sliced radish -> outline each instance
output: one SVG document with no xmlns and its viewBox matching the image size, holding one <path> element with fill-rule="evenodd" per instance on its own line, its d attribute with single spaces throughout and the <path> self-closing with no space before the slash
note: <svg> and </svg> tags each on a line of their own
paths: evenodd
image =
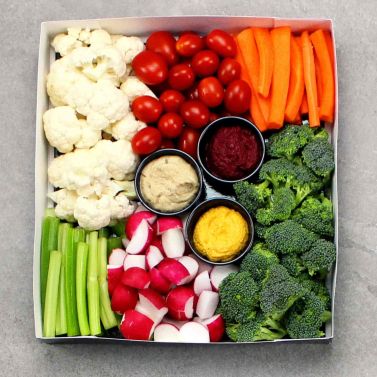
<svg viewBox="0 0 377 377">
<path fill-rule="evenodd" d="M 178 261 L 170 258 L 167 258 L 160 262 L 157 268 L 165 278 L 175 285 L 182 285 L 189 276 L 190 278 L 190 273 L 184 265 Z"/>
<path fill-rule="evenodd" d="M 125 249 L 126 249 L 128 245 L 130 242 L 130 240 L 125 237 L 123 238 L 122 239 L 122 243 Z"/>
<path fill-rule="evenodd" d="M 153 224 L 156 221 L 157 217 L 156 215 L 149 211 L 140 211 L 134 213 L 128 218 L 125 229 L 126 233 L 128 239 L 132 239 L 133 236 L 142 220 L 146 220 L 149 224 Z"/>
<path fill-rule="evenodd" d="M 201 323 L 207 327 L 209 331 L 210 337 L 210 341 L 213 342 L 218 342 L 222 340 L 225 330 L 225 323 L 223 318 L 220 313 L 212 317 L 202 321 Z"/>
<path fill-rule="evenodd" d="M 171 282 L 165 278 L 157 268 L 152 268 L 149 272 L 150 276 L 151 284 L 150 282 L 150 287 L 163 294 L 165 294 L 169 292 L 173 286 Z"/>
<path fill-rule="evenodd" d="M 153 331 L 154 325 L 153 321 L 145 315 L 135 310 L 129 310 L 125 312 L 120 325 L 120 330 L 125 339 L 140 340 L 149 340 L 151 337 Z"/>
<path fill-rule="evenodd" d="M 199 274 L 204 271 L 208 271 L 209 274 L 213 268 L 213 265 L 210 264 L 205 262 L 198 258 L 195 254 L 191 253 L 187 256 L 189 256 L 193 258 L 197 261 L 199 265 L 198 274 Z"/>
<path fill-rule="evenodd" d="M 164 323 L 162 323 L 157 326 L 154 331 L 154 341 L 161 342 L 180 342 L 181 340 L 180 331 L 174 326 L 170 324 Z"/>
<path fill-rule="evenodd" d="M 210 276 L 211 282 L 213 287 L 215 291 L 218 291 L 219 287 L 221 283 L 229 274 L 234 272 L 238 272 L 239 268 L 232 264 L 228 264 L 230 265 L 225 265 L 215 266 L 212 270 Z"/>
<path fill-rule="evenodd" d="M 162 320 L 166 314 L 167 312 L 167 308 L 165 308 L 158 310 L 150 310 L 145 307 L 139 302 L 136 305 L 135 310 L 149 317 L 154 323 L 154 327 L 158 325 Z"/>
<path fill-rule="evenodd" d="M 177 287 L 172 289 L 167 296 L 166 301 L 169 310 L 168 312 L 170 317 L 174 319 L 182 321 L 183 320 L 192 319 L 194 312 L 194 297 L 195 295 L 193 289 L 189 287 Z"/>
<path fill-rule="evenodd" d="M 185 250 L 185 243 L 182 231 L 179 229 L 170 229 L 162 234 L 162 242 L 163 248 L 165 253 L 168 258 L 174 258 L 183 257 Z"/>
<path fill-rule="evenodd" d="M 178 217 L 162 217 L 157 220 L 157 235 L 161 235 L 162 234 L 168 230 L 173 229 L 183 229 L 183 225 L 182 220 Z"/>
<path fill-rule="evenodd" d="M 208 271 L 202 271 L 201 273 L 196 276 L 193 286 L 195 294 L 198 296 L 204 291 L 211 291 L 212 287 Z"/>
<path fill-rule="evenodd" d="M 163 255 L 165 256 L 165 253 L 164 252 L 162 243 L 161 238 L 156 238 L 152 240 L 151 245 L 152 245 L 158 248 L 162 254 Z"/>
<path fill-rule="evenodd" d="M 152 229 L 148 223 L 144 218 L 138 226 L 135 231 L 126 249 L 127 253 L 132 254 L 140 254 L 147 249 L 152 240 L 153 233 Z"/>
<path fill-rule="evenodd" d="M 138 295 L 136 290 L 122 284 L 118 284 L 114 290 L 111 300 L 111 307 L 113 311 L 123 314 L 127 310 L 134 309 L 137 303 Z"/>
<path fill-rule="evenodd" d="M 145 271 L 146 267 L 146 256 L 144 255 L 137 255 L 127 254 L 125 258 L 123 266 L 125 272 L 128 268 L 137 267 L 144 269 Z"/>
<path fill-rule="evenodd" d="M 123 265 L 125 257 L 126 257 L 126 253 L 123 249 L 117 248 L 118 249 L 113 249 L 109 257 L 109 265 L 118 266 L 119 266 Z"/>
<path fill-rule="evenodd" d="M 184 256 L 180 258 L 179 257 L 178 262 L 184 265 L 189 272 L 190 276 L 188 277 L 184 280 L 184 284 L 186 284 L 190 282 L 196 277 L 198 270 L 199 266 L 195 259 L 192 258 L 188 256 Z"/>
<path fill-rule="evenodd" d="M 108 289 L 108 290 L 111 297 L 116 287 L 120 281 L 123 273 L 123 266 L 120 266 L 108 265 L 107 268 Z"/>
<path fill-rule="evenodd" d="M 213 316 L 215 312 L 219 302 L 219 295 L 217 292 L 207 291 L 203 291 L 200 295 L 197 304 L 196 308 L 196 312 L 200 319 L 207 319 Z"/>
<path fill-rule="evenodd" d="M 148 269 L 151 269 L 159 264 L 164 258 L 163 254 L 161 252 L 157 246 L 151 245 L 150 245 L 146 253 L 146 262 Z"/>
<path fill-rule="evenodd" d="M 148 287 L 150 283 L 150 277 L 148 273 L 149 272 L 147 272 L 141 268 L 137 267 L 132 267 L 123 272 L 123 274 L 121 280 L 122 284 L 126 285 L 127 286 L 138 289 L 143 289 Z"/>
<path fill-rule="evenodd" d="M 191 321 L 193 322 L 189 322 L 182 326 L 180 330 L 180 335 L 182 339 L 182 342 L 193 343 L 209 343 L 210 341 L 209 333 L 208 328 L 201 324 L 202 323 L 195 322 Z"/>
<path fill-rule="evenodd" d="M 180 329 L 184 324 L 188 322 L 187 320 L 185 321 L 180 321 L 172 319 L 166 316 L 163 320 L 162 323 L 170 324 L 174 326 L 178 329 Z"/>
</svg>

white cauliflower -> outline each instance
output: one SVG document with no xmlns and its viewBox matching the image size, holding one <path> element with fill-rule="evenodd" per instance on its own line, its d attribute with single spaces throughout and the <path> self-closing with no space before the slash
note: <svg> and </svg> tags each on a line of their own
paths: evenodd
<svg viewBox="0 0 377 377">
<path fill-rule="evenodd" d="M 134 76 L 129 76 L 125 82 L 121 85 L 121 89 L 126 96 L 127 96 L 130 103 L 132 103 L 135 98 L 141 96 L 146 95 L 151 96 L 155 98 L 157 98 L 155 94 L 149 89 L 147 85 L 146 85 L 136 77 Z"/>
<path fill-rule="evenodd" d="M 75 49 L 82 46 L 83 45 L 81 41 L 76 38 L 78 37 L 68 34 L 59 34 L 54 37 L 54 38 L 51 44 L 55 51 L 61 55 L 61 56 L 65 56 L 72 52 Z"/>
<path fill-rule="evenodd" d="M 101 130 L 94 129 L 91 127 L 89 125 L 85 119 L 79 119 L 79 121 L 81 129 L 81 135 L 79 141 L 75 143 L 75 147 L 83 149 L 84 148 L 89 148 L 93 146 L 100 140 L 101 140 L 102 135 Z"/>
<path fill-rule="evenodd" d="M 75 190 L 60 189 L 62 190 L 55 191 L 49 194 L 49 197 L 56 203 L 55 212 L 56 216 L 60 218 L 71 222 L 74 221 L 74 210 L 78 196 Z"/>
<path fill-rule="evenodd" d="M 90 36 L 89 43 L 91 47 L 96 47 L 94 48 L 102 47 L 110 45 L 112 45 L 112 39 L 110 34 L 106 31 L 102 29 L 97 29 L 92 31 Z"/>
<path fill-rule="evenodd" d="M 144 122 L 137 120 L 132 112 L 129 112 L 124 118 L 114 123 L 107 131 L 117 140 L 123 139 L 131 141 L 134 135 L 140 130 L 148 126 Z"/>
<path fill-rule="evenodd" d="M 140 38 L 132 36 L 131 37 L 123 36 L 117 36 L 117 38 L 113 38 L 113 43 L 116 48 L 122 53 L 125 60 L 126 64 L 130 64 L 136 55 L 143 51 L 145 47 L 143 42 Z"/>
<path fill-rule="evenodd" d="M 120 192 L 120 193 L 111 199 L 111 218 L 112 220 L 125 218 L 130 216 L 134 211 L 136 207 L 132 204 L 131 204 L 128 198 L 125 193 Z"/>
</svg>

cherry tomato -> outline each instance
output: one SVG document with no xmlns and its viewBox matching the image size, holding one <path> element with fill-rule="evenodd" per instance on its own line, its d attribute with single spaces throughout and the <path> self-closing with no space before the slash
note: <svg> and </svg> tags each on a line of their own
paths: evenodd
<svg viewBox="0 0 377 377">
<path fill-rule="evenodd" d="M 215 107 L 219 106 L 222 102 L 224 97 L 224 90 L 222 85 L 219 80 L 215 77 L 208 77 L 203 79 L 199 82 L 198 89 L 199 98 L 206 106 L 211 107 Z"/>
<path fill-rule="evenodd" d="M 173 112 L 177 113 L 182 103 L 184 102 L 185 98 L 183 94 L 178 91 L 172 89 L 168 89 L 161 94 L 159 99 L 163 107 L 166 112 Z"/>
<path fill-rule="evenodd" d="M 209 122 L 211 123 L 220 118 L 220 115 L 216 113 L 211 112 L 210 115 Z"/>
<path fill-rule="evenodd" d="M 175 113 L 167 113 L 162 116 L 158 122 L 158 128 L 163 136 L 167 138 L 174 138 L 178 137 L 181 133 L 183 128 L 183 120 L 181 116 Z"/>
<path fill-rule="evenodd" d="M 232 114 L 241 114 L 248 110 L 250 105 L 251 95 L 251 91 L 249 85 L 245 81 L 241 80 L 233 80 L 225 90 L 224 100 L 225 108 Z"/>
<path fill-rule="evenodd" d="M 213 50 L 221 56 L 226 57 L 233 57 L 236 55 L 237 49 L 236 43 L 231 35 L 223 30 L 215 29 L 208 34 L 206 38 L 206 43 L 209 49 Z"/>
<path fill-rule="evenodd" d="M 177 53 L 185 57 L 190 57 L 192 56 L 204 48 L 205 44 L 204 41 L 198 34 L 194 33 L 186 33 L 182 35 L 181 35 L 177 41 L 176 46 Z"/>
<path fill-rule="evenodd" d="M 191 64 L 193 69 L 196 74 L 203 77 L 205 76 L 209 76 L 215 73 L 219 65 L 219 59 L 218 55 L 214 52 L 210 50 L 204 50 L 199 52 L 193 56 Z"/>
<path fill-rule="evenodd" d="M 157 53 L 150 51 L 146 50 L 141 52 L 133 59 L 132 63 L 132 67 L 134 71 L 136 76 L 143 82 L 148 85 L 157 85 L 165 81 L 168 75 L 168 70 L 167 65 L 163 57 Z"/>
<path fill-rule="evenodd" d="M 148 127 L 142 129 L 136 133 L 131 142 L 134 153 L 141 155 L 145 155 L 153 152 L 159 148 L 161 144 L 161 134 L 159 130 L 153 127 L 148 126 Z"/>
<path fill-rule="evenodd" d="M 198 89 L 198 85 L 197 83 L 192 86 L 185 92 L 187 100 L 188 99 L 198 99 L 199 97 Z"/>
<path fill-rule="evenodd" d="M 170 139 L 163 138 L 161 142 L 160 149 L 170 149 L 175 148 L 175 146 L 174 142 Z"/>
<path fill-rule="evenodd" d="M 209 116 L 210 114 L 208 109 L 201 101 L 195 100 L 188 100 L 182 104 L 180 111 L 182 117 L 185 122 L 190 126 L 197 128 L 201 128 L 207 125 L 209 121 Z"/>
<path fill-rule="evenodd" d="M 239 63 L 239 62 L 234 59 L 230 58 L 225 58 L 220 64 L 217 74 L 218 77 L 221 82 L 225 85 L 229 84 L 230 82 L 234 80 L 239 79 L 241 71 L 241 67 Z"/>
<path fill-rule="evenodd" d="M 131 109 L 137 119 L 146 123 L 152 123 L 157 121 L 160 117 L 163 110 L 162 104 L 155 98 L 150 96 L 144 95 L 146 96 L 140 96 L 135 99 L 132 103 Z"/>
<path fill-rule="evenodd" d="M 178 141 L 178 148 L 183 151 L 195 158 L 197 157 L 197 146 L 200 135 L 200 132 L 197 130 L 186 126 L 183 130 Z"/>
<path fill-rule="evenodd" d="M 170 87 L 176 90 L 181 91 L 187 89 L 192 86 L 195 80 L 195 75 L 191 67 L 187 63 L 184 63 L 173 66 L 170 70 L 169 75 L 169 79 L 168 79 Z"/>
<path fill-rule="evenodd" d="M 146 42 L 146 46 L 147 50 L 149 50 L 159 54 L 164 58 L 169 66 L 177 64 L 179 57 L 176 51 L 175 44 L 176 46 L 176 41 L 174 37 L 170 32 L 164 31 L 158 31 L 151 34 L 148 38 Z"/>
</svg>

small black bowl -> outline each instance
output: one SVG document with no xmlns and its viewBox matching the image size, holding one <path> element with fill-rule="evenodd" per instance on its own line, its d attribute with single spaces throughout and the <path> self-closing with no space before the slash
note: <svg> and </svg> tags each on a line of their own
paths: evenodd
<svg viewBox="0 0 377 377">
<path fill-rule="evenodd" d="M 234 183 L 252 178 L 258 171 L 263 163 L 265 155 L 265 141 L 259 129 L 251 122 L 244 118 L 233 116 L 226 116 L 218 119 L 209 124 L 202 132 L 198 142 L 197 152 L 198 160 L 209 182 L 215 186 L 220 187 L 224 187 L 225 189 Z M 237 125 L 253 130 L 251 131 L 256 135 L 260 142 L 261 154 L 260 160 L 256 167 L 245 176 L 239 179 L 231 180 L 221 178 L 213 174 L 208 168 L 206 164 L 206 152 L 207 146 L 213 135 L 219 128 L 232 126 Z"/>
<path fill-rule="evenodd" d="M 235 201 L 227 198 L 222 198 L 212 198 L 205 201 L 198 205 L 191 213 L 187 219 L 185 226 L 185 236 L 191 249 L 196 256 L 203 261 L 215 265 L 225 265 L 240 261 L 251 248 L 254 240 L 254 227 L 252 218 L 246 209 L 242 205 Z M 193 236 L 195 225 L 201 216 L 210 209 L 219 206 L 224 206 L 235 210 L 241 214 L 248 224 L 249 236 L 247 243 L 243 250 L 231 260 L 223 262 L 216 262 L 209 260 L 196 249 L 193 240 Z"/>
<path fill-rule="evenodd" d="M 181 215 L 191 209 L 195 206 L 202 196 L 204 191 L 203 179 L 203 175 L 201 170 L 198 164 L 191 156 L 184 152 L 176 149 L 162 149 L 153 153 L 142 160 L 137 169 L 135 175 L 135 190 L 139 200 L 147 209 L 156 214 L 162 216 L 172 216 Z M 199 185 L 198 191 L 194 199 L 189 205 L 178 211 L 164 212 L 156 209 L 144 199 L 140 185 L 141 173 L 145 166 L 150 162 L 160 157 L 165 156 L 171 156 L 173 155 L 178 156 L 182 158 L 192 166 L 195 170 L 198 177 Z"/>
</svg>

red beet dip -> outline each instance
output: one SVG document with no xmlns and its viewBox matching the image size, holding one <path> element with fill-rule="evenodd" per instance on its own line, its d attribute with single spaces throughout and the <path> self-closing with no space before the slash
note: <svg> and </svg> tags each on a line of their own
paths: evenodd
<svg viewBox="0 0 377 377">
<path fill-rule="evenodd" d="M 241 179 L 249 175 L 257 166 L 260 161 L 262 152 L 259 138 L 251 129 L 238 125 L 232 125 L 217 129 L 210 140 L 207 146 L 207 153 L 206 157 L 207 167 L 213 175 L 219 178 L 229 180 L 236 180 Z"/>
</svg>

